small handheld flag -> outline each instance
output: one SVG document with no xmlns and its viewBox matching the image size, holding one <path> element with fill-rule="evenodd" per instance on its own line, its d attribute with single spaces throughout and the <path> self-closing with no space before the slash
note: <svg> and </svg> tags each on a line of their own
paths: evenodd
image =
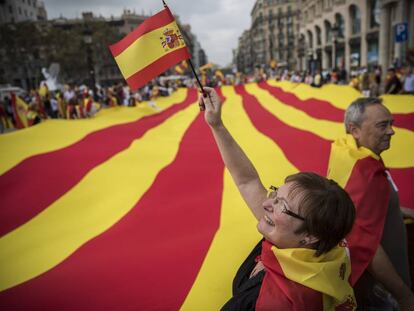
<svg viewBox="0 0 414 311">
<path fill-rule="evenodd" d="M 169 9 L 163 0 L 164 6 L 163 10 L 147 19 L 140 25 L 120 41 L 110 46 L 110 50 L 123 76 L 132 90 L 135 90 L 143 86 L 149 81 L 181 61 L 192 58 L 190 54 L 174 17 Z"/>
</svg>

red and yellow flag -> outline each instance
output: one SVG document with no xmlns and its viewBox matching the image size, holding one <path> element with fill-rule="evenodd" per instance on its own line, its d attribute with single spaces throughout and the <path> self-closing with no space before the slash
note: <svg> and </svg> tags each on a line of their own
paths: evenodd
<svg viewBox="0 0 414 311">
<path fill-rule="evenodd" d="M 232 295 L 232 281 L 241 263 L 261 238 L 256 229 L 257 221 L 246 206 L 222 161 L 210 131 L 197 107 L 197 91 L 193 89 L 180 89 L 167 97 L 161 97 L 156 101 L 161 110 L 157 111 L 146 105 L 102 109 L 95 117 L 82 120 L 49 120 L 27 130 L 0 135 L 0 158 L 0 310 L 202 310 L 219 310 Z M 361 95 L 348 86 L 331 85 L 318 89 L 302 84 L 268 82 L 268 84 L 221 87 L 221 94 L 226 98 L 222 111 L 226 125 L 257 169 L 264 183 L 281 185 L 287 175 L 302 171 L 326 173 L 331 142 L 345 131 L 339 116 L 344 111 L 333 106 L 350 102 Z M 397 119 L 391 150 L 384 152 L 384 161 L 391 170 L 404 206 L 414 208 L 414 159 L 413 154 L 414 132 Z M 389 99 L 395 106 L 391 111 L 398 111 L 402 94 Z M 414 110 L 411 106 L 404 120 L 414 120 Z M 320 292 L 311 290 L 321 298 Z"/>
<path fill-rule="evenodd" d="M 179 62 L 190 58 L 191 56 L 188 51 L 186 44 L 177 24 L 174 17 L 166 5 L 162 11 L 151 17 L 146 20 L 133 31 L 120 41 L 109 47 L 121 72 L 132 90 L 136 90 L 158 75 Z"/>
<path fill-rule="evenodd" d="M 348 281 L 351 270 L 350 262 L 345 245 L 337 246 L 327 253 L 315 257 L 315 250 L 303 248 L 280 249 L 265 240 L 262 244 L 261 259 L 266 269 L 265 274 L 256 305 L 256 310 L 274 310 L 276 305 L 278 310 L 322 310 L 326 311 L 337 310 L 353 310 L 357 307 L 353 291 Z"/>
<path fill-rule="evenodd" d="M 28 109 L 29 111 L 28 106 L 26 102 L 18 96 L 14 95 L 16 94 L 11 94 L 12 106 L 12 108 L 16 124 L 16 129 L 21 129 L 29 126 L 28 117 L 27 119 Z"/>
<path fill-rule="evenodd" d="M 337 139 L 332 145 L 328 170 L 328 177 L 338 182 L 350 195 L 355 205 L 357 211 L 355 223 L 351 232 L 347 238 L 350 249 L 352 266 L 351 283 L 355 284 L 373 258 L 380 242 L 387 212 L 390 190 L 386 176 L 385 167 L 380 157 L 367 148 L 357 146 L 353 137 L 348 134 L 345 138 Z"/>
</svg>

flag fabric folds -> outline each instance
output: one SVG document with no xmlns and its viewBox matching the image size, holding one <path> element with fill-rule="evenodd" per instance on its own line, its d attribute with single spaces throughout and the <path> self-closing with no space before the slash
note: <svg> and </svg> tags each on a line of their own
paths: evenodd
<svg viewBox="0 0 414 311">
<path fill-rule="evenodd" d="M 352 266 L 351 283 L 355 284 L 370 262 L 371 262 L 380 242 L 388 207 L 390 189 L 386 177 L 385 167 L 381 159 L 369 149 L 362 147 L 357 147 L 356 142 L 349 133 L 345 138 L 339 138 L 332 145 L 328 170 L 328 177 L 334 180 L 350 194 L 357 211 L 355 223 L 351 232 L 347 239 L 350 249 Z"/>
<path fill-rule="evenodd" d="M 111 52 L 123 76 L 132 90 L 136 90 L 144 85 L 149 81 L 179 62 L 191 58 L 183 37 L 175 20 L 167 5 L 163 10 L 146 20 L 134 30 L 120 41 L 110 46 Z"/>
<path fill-rule="evenodd" d="M 277 305 L 277 309 L 284 310 L 355 310 L 356 304 L 352 289 L 348 281 L 351 270 L 350 261 L 348 257 L 345 245 L 341 245 L 336 247 L 329 252 L 316 257 L 314 250 L 302 248 L 294 249 L 279 249 L 267 241 L 263 241 L 261 259 L 265 267 L 266 271 L 256 306 L 256 310 L 273 310 Z"/>
<path fill-rule="evenodd" d="M 158 97 L 156 110 L 145 104 L 134 107 L 116 107 L 100 110 L 94 118 L 79 120 L 48 120 L 24 130 L 0 135 L 0 177 L 0 310 L 219 310 L 232 295 L 232 281 L 240 265 L 261 238 L 256 228 L 257 222 L 245 205 L 221 159 L 210 130 L 198 108 L 196 89 L 180 89 L 167 97 Z M 301 84 L 278 83 L 270 81 L 264 84 L 247 84 L 243 86 L 225 86 L 217 90 L 224 101 L 222 109 L 224 122 L 257 169 L 264 184 L 281 185 L 286 176 L 301 171 L 313 171 L 323 175 L 327 172 L 330 147 L 333 141 L 344 134 L 344 127 L 336 114 L 359 95 L 348 86 L 328 86 L 317 89 Z M 414 131 L 396 125 L 391 150 L 384 152 L 384 161 L 390 169 L 406 207 L 414 208 L 414 158 L 410 146 L 414 145 Z M 269 267 L 284 277 L 299 283 L 298 290 L 312 289 L 321 305 L 332 300 L 329 290 L 299 277 L 308 276 L 315 272 L 298 273 L 289 267 L 290 257 L 307 262 L 306 252 L 293 253 L 268 246 Z M 348 165 L 354 167 L 371 156 L 364 153 Z M 310 99 L 315 110 L 309 111 L 306 104 Z M 414 116 L 413 109 L 405 112 L 407 119 Z M 343 252 L 331 255 L 343 260 Z M 394 107 L 396 114 L 402 113 L 402 109 Z M 344 294 L 336 300 L 342 301 Z"/>
</svg>

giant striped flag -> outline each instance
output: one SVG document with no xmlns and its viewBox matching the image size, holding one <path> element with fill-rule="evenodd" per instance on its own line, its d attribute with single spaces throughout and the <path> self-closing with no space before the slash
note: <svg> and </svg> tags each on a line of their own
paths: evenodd
<svg viewBox="0 0 414 311">
<path fill-rule="evenodd" d="M 163 109 L 155 111 L 145 104 L 138 107 L 116 107 L 100 111 L 95 118 L 80 120 L 49 120 L 30 128 L 0 136 L 0 222 L 0 310 L 218 310 L 231 296 L 232 280 L 239 266 L 261 238 L 256 230 L 256 221 L 245 205 L 221 159 L 209 129 L 197 107 L 197 89 L 180 89 L 169 97 L 161 97 L 156 104 Z M 360 94 L 349 87 L 330 85 L 317 89 L 301 84 L 269 82 L 222 88 L 218 91 L 224 100 L 223 109 L 224 122 L 256 167 L 264 183 L 280 185 L 287 175 L 300 171 L 312 171 L 326 175 L 331 142 L 344 134 L 342 119 L 345 107 Z M 402 205 L 413 209 L 414 157 L 410 146 L 414 145 L 414 112 L 408 95 L 395 97 L 384 97 L 385 104 L 394 112 L 396 133 L 391 142 L 391 149 L 384 153 L 384 162 L 390 169 L 399 190 Z M 282 273 L 290 273 L 282 264 Z"/>
<path fill-rule="evenodd" d="M 120 41 L 110 46 L 111 52 L 123 76 L 132 90 L 138 89 L 149 81 L 179 62 L 190 58 L 191 56 L 188 51 L 185 41 L 173 16 L 166 4 L 163 10 L 151 17 L 147 19 L 140 25 Z"/>
</svg>

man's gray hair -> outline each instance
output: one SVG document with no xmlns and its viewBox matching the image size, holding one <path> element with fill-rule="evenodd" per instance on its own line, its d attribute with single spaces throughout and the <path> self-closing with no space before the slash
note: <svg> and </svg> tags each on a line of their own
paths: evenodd
<svg viewBox="0 0 414 311">
<path fill-rule="evenodd" d="M 345 128 L 347 134 L 350 134 L 350 125 L 351 123 L 356 126 L 360 127 L 364 119 L 364 114 L 366 107 L 379 104 L 382 104 L 382 99 L 375 97 L 367 97 L 365 98 L 359 98 L 352 102 L 345 112 L 344 119 Z"/>
</svg>

